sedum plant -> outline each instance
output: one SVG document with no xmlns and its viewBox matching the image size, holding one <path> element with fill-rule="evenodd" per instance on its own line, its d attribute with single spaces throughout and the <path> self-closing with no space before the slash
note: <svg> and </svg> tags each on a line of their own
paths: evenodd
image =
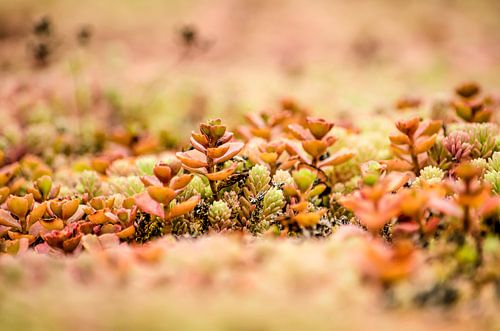
<svg viewBox="0 0 500 331">
<path fill-rule="evenodd" d="M 290 124 L 288 127 L 294 137 L 300 142 L 300 146 L 294 142 L 289 142 L 288 147 L 289 153 L 298 156 L 300 163 L 313 169 L 319 171 L 324 167 L 342 164 L 354 156 L 353 152 L 346 148 L 329 155 L 327 153 L 328 148 L 334 144 L 338 139 L 334 136 L 328 134 L 334 126 L 334 123 L 318 118 L 308 117 L 306 120 L 307 127 L 305 128 L 298 124 Z"/>
<path fill-rule="evenodd" d="M 244 143 L 240 142 L 232 142 L 233 133 L 227 130 L 220 119 L 216 119 L 200 125 L 200 133 L 192 132 L 190 139 L 191 144 L 194 149 L 184 152 L 179 152 L 175 154 L 182 163 L 183 168 L 193 173 L 198 173 L 206 177 L 209 181 L 211 189 L 213 193 L 214 199 L 219 200 L 218 184 L 235 172 L 238 163 L 234 162 L 226 168 L 223 168 L 225 162 L 237 155 L 244 148 Z"/>
<path fill-rule="evenodd" d="M 142 211 L 160 218 L 164 222 L 168 222 L 177 217 L 188 213 L 195 208 L 201 198 L 199 195 L 195 195 L 182 202 L 177 202 L 176 198 L 185 188 L 193 178 L 193 174 L 179 174 L 181 167 L 180 161 L 173 160 L 168 163 L 160 163 L 154 167 L 154 176 L 143 176 L 141 178 L 146 187 L 146 191 L 135 196 L 135 203 L 138 207 Z"/>
<path fill-rule="evenodd" d="M 483 96 L 481 94 L 481 88 L 476 82 L 467 82 L 455 87 L 456 98 L 452 101 L 452 105 L 457 115 L 464 121 L 476 123 L 488 122 L 491 118 L 493 113 L 494 107 L 489 97 Z"/>
<path fill-rule="evenodd" d="M 435 143 L 438 133 L 441 128 L 441 122 L 428 120 L 423 122 L 417 117 L 413 117 L 408 119 L 400 120 L 396 122 L 396 127 L 399 132 L 389 136 L 391 143 L 391 147 L 394 154 L 397 158 L 386 162 L 390 170 L 408 171 L 411 170 L 418 176 L 421 170 L 428 161 L 427 153 Z"/>
</svg>

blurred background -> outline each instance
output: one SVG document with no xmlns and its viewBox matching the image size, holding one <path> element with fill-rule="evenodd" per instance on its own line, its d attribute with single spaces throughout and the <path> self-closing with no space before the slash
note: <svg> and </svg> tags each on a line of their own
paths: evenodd
<svg viewBox="0 0 500 331">
<path fill-rule="evenodd" d="M 0 0 L 0 96 L 6 97 L 23 84 L 58 95 L 80 95 L 80 99 L 99 90 L 114 102 L 127 105 L 130 117 L 138 112 L 158 116 L 149 126 L 193 126 L 179 114 L 190 113 L 193 121 L 209 116 L 226 116 L 229 121 L 239 122 L 238 113 L 272 108 L 281 97 L 293 97 L 319 114 L 333 118 L 369 112 L 391 104 L 402 95 L 432 98 L 447 95 L 457 83 L 467 80 L 475 80 L 491 88 L 498 87 L 500 82 L 500 2 L 496 0 L 373 1 L 365 0 L 344 1 L 338 0 L 182 0 L 132 0 L 112 1 L 90 0 L 79 2 L 56 0 Z M 93 105 L 84 110 L 98 112 Z"/>
</svg>

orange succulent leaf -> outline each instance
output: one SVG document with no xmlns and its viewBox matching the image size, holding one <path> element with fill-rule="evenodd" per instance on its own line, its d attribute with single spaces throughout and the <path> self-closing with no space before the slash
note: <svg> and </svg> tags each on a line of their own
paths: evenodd
<svg viewBox="0 0 500 331">
<path fill-rule="evenodd" d="M 188 213 L 194 209 L 201 199 L 201 196 L 197 195 L 196 195 L 181 203 L 174 205 L 170 210 L 168 214 L 168 219 L 171 219 L 185 214 Z"/>
<path fill-rule="evenodd" d="M 472 121 L 477 123 L 488 122 L 490 119 L 493 113 L 492 109 L 490 108 L 486 108 L 484 109 L 479 111 L 475 113 L 472 119 Z"/>
<path fill-rule="evenodd" d="M 432 136 L 418 139 L 417 140 L 414 147 L 415 154 L 418 154 L 423 153 L 427 151 L 433 146 L 436 141 L 437 137 L 437 134 L 433 134 Z"/>
<path fill-rule="evenodd" d="M 413 169 L 413 165 L 407 161 L 406 160 L 398 159 L 393 159 L 391 160 L 383 160 L 379 162 L 385 165 L 386 165 L 386 169 L 390 171 L 409 171 Z"/>
<path fill-rule="evenodd" d="M 415 266 L 415 256 L 413 247 L 405 242 L 393 246 L 389 246 L 379 241 L 367 241 L 362 252 L 363 256 L 361 261 L 363 270 L 370 276 L 375 278 L 383 282 L 388 283 L 395 282 L 405 278 L 411 273 Z"/>
<path fill-rule="evenodd" d="M 19 240 L 24 238 L 28 240 L 30 244 L 34 242 L 36 239 L 37 238 L 33 235 L 29 234 L 22 234 L 17 232 L 9 231 L 8 230 L 8 235 L 10 239 L 15 240 Z"/>
<path fill-rule="evenodd" d="M 165 183 L 169 183 L 173 175 L 174 175 L 171 167 L 165 164 L 158 164 L 153 168 L 153 172 L 155 176 L 160 182 Z"/>
<path fill-rule="evenodd" d="M 126 239 L 132 237 L 135 233 L 135 229 L 134 225 L 132 225 L 116 233 L 117 236 L 121 239 Z"/>
<path fill-rule="evenodd" d="M 281 163 L 278 168 L 282 170 L 287 170 L 291 168 L 297 163 L 300 161 L 295 157 L 294 158 L 290 158 L 287 160 Z"/>
<path fill-rule="evenodd" d="M 238 165 L 235 161 L 230 167 L 226 168 L 214 173 L 206 173 L 205 176 L 211 181 L 217 181 L 226 179 L 228 177 L 233 174 L 236 169 Z"/>
<path fill-rule="evenodd" d="M 64 228 L 64 224 L 62 220 L 58 218 L 55 219 L 50 221 L 40 220 L 39 223 L 47 230 L 61 230 Z"/>
<path fill-rule="evenodd" d="M 103 210 L 99 210 L 94 213 L 89 215 L 88 216 L 88 220 L 95 224 L 102 224 L 107 222 L 107 219 Z"/>
<path fill-rule="evenodd" d="M 406 155 L 410 154 L 409 147 L 405 145 L 399 145 L 391 144 L 390 147 L 392 151 L 396 156 L 401 157 L 402 155 Z"/>
<path fill-rule="evenodd" d="M 188 150 L 190 151 L 182 152 L 178 152 L 176 153 L 176 157 L 185 165 L 192 168 L 197 168 L 206 167 L 208 166 L 206 156 L 201 152 L 197 150 Z"/>
<path fill-rule="evenodd" d="M 63 241 L 62 246 L 64 251 L 68 253 L 73 251 L 77 248 L 80 243 L 81 239 L 83 235 L 82 234 L 78 234 L 78 235 Z"/>
<path fill-rule="evenodd" d="M 191 181 L 193 177 L 193 175 L 191 174 L 185 174 L 187 175 L 183 175 L 173 178 L 171 182 L 170 183 L 169 187 L 175 190 L 178 190 L 183 188 L 188 185 Z"/>
<path fill-rule="evenodd" d="M 165 215 L 164 209 L 162 205 L 153 199 L 152 199 L 148 193 L 149 192 L 142 192 L 144 193 L 137 194 L 134 199 L 137 206 L 140 210 L 149 214 L 157 216 L 163 219 Z"/>
<path fill-rule="evenodd" d="M 252 135 L 256 137 L 262 138 L 267 140 L 271 138 L 271 129 L 266 127 L 261 127 L 263 128 L 250 128 L 249 130 L 251 134 Z"/>
<path fill-rule="evenodd" d="M 333 122 L 330 122 L 324 119 L 320 118 L 307 117 L 306 120 L 309 131 L 313 134 L 316 139 L 321 139 L 332 129 L 334 125 Z"/>
<path fill-rule="evenodd" d="M 205 135 L 192 131 L 191 135 L 192 141 L 191 139 L 191 143 L 193 140 L 202 147 L 203 150 L 204 148 L 204 146 L 208 145 L 208 140 Z M 194 145 L 192 146 L 196 148 Z"/>
<path fill-rule="evenodd" d="M 276 162 L 278 158 L 278 153 L 274 152 L 263 152 L 259 153 L 259 158 L 264 162 L 268 164 L 272 164 Z"/>
<path fill-rule="evenodd" d="M 24 218 L 28 212 L 29 208 L 29 203 L 28 199 L 24 197 L 20 197 L 11 195 L 8 199 L 7 202 L 7 206 L 10 212 L 19 218 Z"/>
<path fill-rule="evenodd" d="M 71 217 L 77 210 L 80 203 L 79 199 L 72 199 L 72 200 L 65 202 L 62 206 L 62 210 L 61 215 L 62 213 L 62 218 L 65 220 Z M 38 212 L 44 214 L 41 212 L 46 210 L 43 208 Z"/>
<path fill-rule="evenodd" d="M 326 211 L 326 209 L 321 209 L 321 210 L 314 212 L 304 212 L 294 216 L 293 220 L 301 226 L 306 227 L 313 226 L 317 224 L 323 215 Z"/>
<path fill-rule="evenodd" d="M 302 202 L 295 204 L 291 205 L 291 209 L 296 212 L 302 212 L 306 210 L 307 210 L 308 205 L 307 201 L 302 201 Z"/>
<path fill-rule="evenodd" d="M 408 136 L 404 134 L 398 133 L 397 134 L 393 134 L 389 136 L 390 142 L 396 145 L 406 145 L 410 144 L 410 140 Z"/>
<path fill-rule="evenodd" d="M 221 163 L 226 161 L 234 157 L 235 156 L 244 148 L 245 144 L 242 142 L 232 142 L 226 144 L 229 145 L 229 146 L 226 152 L 221 157 L 214 159 L 215 164 L 216 163 Z"/>
<path fill-rule="evenodd" d="M 147 192 L 152 199 L 159 203 L 162 203 L 166 205 L 173 199 L 175 198 L 176 194 L 174 190 L 172 188 L 160 186 L 150 186 L 147 188 Z"/>
<path fill-rule="evenodd" d="M 326 143 L 320 140 L 304 140 L 306 141 L 302 141 L 302 146 L 305 151 L 314 158 L 317 158 L 326 152 L 328 145 L 327 147 Z"/>
<path fill-rule="evenodd" d="M 355 154 L 355 152 L 346 148 L 344 148 L 339 151 L 335 153 L 334 153 L 329 157 L 319 162 L 317 166 L 320 168 L 327 166 L 333 166 L 341 164 L 347 161 L 352 158 Z"/>
<path fill-rule="evenodd" d="M 442 121 L 438 120 L 429 120 L 420 124 L 419 128 L 415 134 L 417 136 L 430 136 L 438 133 L 440 130 L 442 126 Z"/>
<path fill-rule="evenodd" d="M 230 144 L 224 144 L 224 145 L 217 147 L 207 148 L 206 151 L 207 156 L 213 159 L 219 158 L 220 157 L 224 155 L 228 150 L 230 146 Z"/>
<path fill-rule="evenodd" d="M 408 119 L 398 120 L 396 123 L 396 128 L 402 133 L 406 135 L 410 136 L 414 134 L 418 128 L 420 121 L 419 117 L 415 117 Z"/>
</svg>

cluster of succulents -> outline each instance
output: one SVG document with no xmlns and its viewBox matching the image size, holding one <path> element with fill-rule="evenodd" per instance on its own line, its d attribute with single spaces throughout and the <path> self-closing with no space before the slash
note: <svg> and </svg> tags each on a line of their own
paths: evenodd
<svg viewBox="0 0 500 331">
<path fill-rule="evenodd" d="M 417 256 L 423 256 L 430 261 L 440 260 L 449 270 L 431 285 L 439 287 L 444 281 L 450 286 L 466 277 L 476 289 L 491 285 L 498 286 L 500 277 L 494 266 L 498 262 L 490 248 L 500 242 L 500 150 L 495 116 L 486 105 L 466 117 L 464 106 L 473 109 L 477 92 L 472 85 L 459 88 L 457 93 L 463 100 L 453 103 L 462 122 L 451 116 L 446 120 L 434 120 L 411 116 L 395 121 L 396 132 L 385 137 L 385 143 L 379 141 L 381 136 L 351 126 L 335 127 L 332 121 L 310 116 L 305 109 L 290 101 L 283 102 L 279 111 L 247 116 L 247 122 L 231 133 L 220 118 L 199 125 L 199 131 L 193 131 L 182 151 L 162 151 L 150 134 L 135 135 L 128 131 L 110 130 L 111 134 L 101 136 L 85 150 L 67 149 L 65 155 L 36 149 L 16 149 L 16 142 L 4 132 L 0 178 L 0 250 L 1 254 L 22 255 L 30 251 L 61 256 L 77 256 L 86 251 L 104 250 L 108 247 L 127 246 L 139 251 L 161 237 L 192 238 L 215 234 L 238 234 L 242 237 L 297 238 L 357 238 L 362 241 L 358 251 L 362 274 L 386 290 L 393 288 L 416 272 Z M 440 300 L 436 291 L 434 300 L 429 293 L 415 293 L 416 302 Z M 36 120 L 29 136 L 36 141 L 39 127 Z M 55 131 L 51 147 L 58 139 Z M 24 146 L 24 139 L 18 139 L 19 146 Z"/>
</svg>

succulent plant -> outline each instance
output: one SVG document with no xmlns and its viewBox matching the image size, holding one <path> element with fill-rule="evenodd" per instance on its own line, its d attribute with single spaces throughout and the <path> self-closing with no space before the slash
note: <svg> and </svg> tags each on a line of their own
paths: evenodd
<svg viewBox="0 0 500 331">
<path fill-rule="evenodd" d="M 416 187 L 421 188 L 427 186 L 431 186 L 440 184 L 444 178 L 445 172 L 441 169 L 437 167 L 433 166 L 427 166 L 421 170 L 420 176 L 416 178 L 414 182 L 412 183 L 412 187 Z"/>
<path fill-rule="evenodd" d="M 287 149 L 290 155 L 297 156 L 302 164 L 310 166 L 314 169 L 319 169 L 328 166 L 338 165 L 345 162 L 354 156 L 354 152 L 346 148 L 339 151 L 331 155 L 326 155 L 328 148 L 334 144 L 337 140 L 336 136 L 328 135 L 334 125 L 333 123 L 319 118 L 308 117 L 306 121 L 307 125 L 307 129 L 298 124 L 290 124 L 288 127 L 294 137 L 299 140 L 300 146 L 294 142 L 288 142 Z"/>
<path fill-rule="evenodd" d="M 492 189 L 495 193 L 500 194 L 500 152 L 495 152 L 491 158 L 487 161 L 486 171 L 484 175 L 484 179 L 491 184 L 492 188 Z"/>
<path fill-rule="evenodd" d="M 81 194 L 87 194 L 90 198 L 100 195 L 101 191 L 102 184 L 98 174 L 94 171 L 86 170 L 79 175 L 78 179 L 78 183 L 75 189 Z"/>
<path fill-rule="evenodd" d="M 473 82 L 466 82 L 459 86 L 455 90 L 458 98 L 452 101 L 452 104 L 458 116 L 466 122 L 488 122 L 493 114 L 493 108 L 487 97 L 483 97 L 480 95 L 481 89 L 477 83 Z"/>
<path fill-rule="evenodd" d="M 375 184 L 362 186 L 360 190 L 342 198 L 339 201 L 344 207 L 352 211 L 362 224 L 376 237 L 385 225 L 401 212 L 401 205 L 404 197 L 400 194 L 395 194 L 391 193 L 405 184 L 409 180 L 409 175 L 398 173 L 391 173 L 378 180 Z"/>
<path fill-rule="evenodd" d="M 391 170 L 407 171 L 412 170 L 418 176 L 420 171 L 427 162 L 427 153 L 435 143 L 437 138 L 437 134 L 441 128 L 441 121 L 429 121 L 421 122 L 418 117 L 413 117 L 409 119 L 396 121 L 396 127 L 399 132 L 390 136 L 391 147 L 397 159 L 386 161 L 387 166 Z"/>
<path fill-rule="evenodd" d="M 176 203 L 175 199 L 185 188 L 193 178 L 193 174 L 186 174 L 178 175 L 181 168 L 180 162 L 172 160 L 170 163 L 161 163 L 155 166 L 154 171 L 154 176 L 144 176 L 140 178 L 146 186 L 147 191 L 139 194 L 135 196 L 135 203 L 142 211 L 158 217 L 166 222 L 191 211 L 197 205 L 201 198 L 198 194 L 182 202 Z"/>
<path fill-rule="evenodd" d="M 208 219 L 210 223 L 211 228 L 215 229 L 215 230 L 219 231 L 231 229 L 232 225 L 231 218 L 231 210 L 228 206 L 225 201 L 214 201 L 210 207 L 208 211 Z"/>
<path fill-rule="evenodd" d="M 235 162 L 227 168 L 220 169 L 219 166 L 224 164 L 224 162 L 237 155 L 244 148 L 244 143 L 240 142 L 231 142 L 233 137 L 233 133 L 226 130 L 220 119 L 216 119 L 200 125 L 200 133 L 192 132 L 190 141 L 194 149 L 184 152 L 179 152 L 175 154 L 181 162 L 184 168 L 188 171 L 201 174 L 208 179 L 215 199 L 218 200 L 218 183 L 231 175 L 236 169 L 239 164 Z"/>
<path fill-rule="evenodd" d="M 326 208 L 311 208 L 310 200 L 321 194 L 326 188 L 326 184 L 321 184 L 315 185 L 316 179 L 317 178 L 316 174 L 306 169 L 301 169 L 293 173 L 294 183 L 283 186 L 283 190 L 290 202 L 289 208 L 282 219 L 285 221 L 285 226 L 289 226 L 291 224 L 296 224 L 304 228 L 313 226 L 317 224 L 322 216 L 327 212 Z"/>
</svg>

